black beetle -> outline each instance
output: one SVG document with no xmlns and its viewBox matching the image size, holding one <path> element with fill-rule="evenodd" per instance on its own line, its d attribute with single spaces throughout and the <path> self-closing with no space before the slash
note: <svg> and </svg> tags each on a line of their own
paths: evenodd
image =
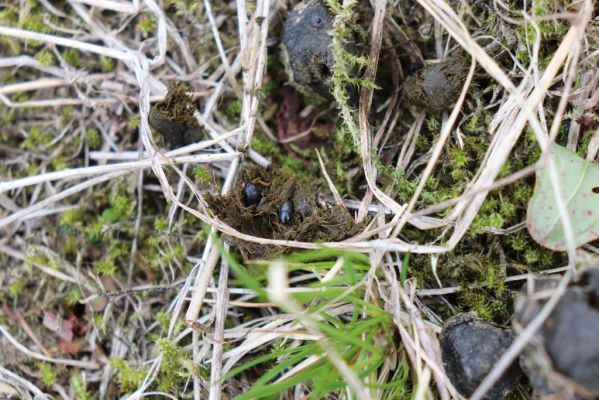
<svg viewBox="0 0 599 400">
<path fill-rule="evenodd" d="M 281 206 L 279 210 L 279 218 L 281 223 L 285 225 L 287 225 L 290 223 L 294 209 L 293 202 L 290 200 L 286 200 Z"/>
<path fill-rule="evenodd" d="M 255 184 L 251 183 L 248 183 L 243 186 L 244 204 L 248 207 L 255 206 L 260 202 L 261 198 L 261 192 L 259 188 Z"/>
</svg>

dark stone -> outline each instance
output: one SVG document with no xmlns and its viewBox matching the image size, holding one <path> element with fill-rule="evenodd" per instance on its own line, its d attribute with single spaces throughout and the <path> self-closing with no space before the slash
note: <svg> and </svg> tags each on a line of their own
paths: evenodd
<svg viewBox="0 0 599 400">
<path fill-rule="evenodd" d="M 588 392 L 593 397 L 599 397 L 599 343 L 597 339 L 599 331 L 599 310 L 596 305 L 599 292 L 599 269 L 595 268 L 584 271 L 568 288 L 550 315 L 521 356 L 521 363 L 537 395 L 559 395 L 566 398 L 574 398 L 574 389 L 563 379 L 553 379 L 549 376 L 557 372 Z M 516 305 L 515 323 L 524 327 L 536 316 L 546 301 L 527 297 L 528 290 L 526 285 L 522 290 Z M 556 286 L 560 279 L 553 278 L 536 278 L 534 293 Z"/>
<path fill-rule="evenodd" d="M 307 94 L 316 94 L 332 100 L 329 81 L 332 74 L 331 70 L 335 62 L 331 48 L 332 38 L 328 32 L 332 29 L 333 17 L 322 1 L 311 0 L 298 4 L 289 14 L 283 26 L 282 43 L 288 71 L 292 82 L 299 90 Z"/>
<path fill-rule="evenodd" d="M 466 313 L 454 316 L 448 320 L 441 334 L 441 347 L 443 361 L 446 373 L 453 384 L 460 393 L 465 396 L 470 396 L 494 366 L 513 341 L 514 337 L 512 332 L 493 326 L 478 319 L 474 313 Z M 490 399 L 503 399 L 516 383 L 520 375 L 518 366 L 515 362 L 495 385 L 485 398 Z"/>
<path fill-rule="evenodd" d="M 588 300 L 591 305 L 599 310 L 599 268 L 592 268 L 583 271 L 580 276 L 576 285 L 584 287 L 589 296 Z"/>
</svg>

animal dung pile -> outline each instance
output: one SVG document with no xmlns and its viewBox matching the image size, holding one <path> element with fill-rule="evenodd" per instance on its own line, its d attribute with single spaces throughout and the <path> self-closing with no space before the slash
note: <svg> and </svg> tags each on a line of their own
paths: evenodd
<svg viewBox="0 0 599 400">
<path fill-rule="evenodd" d="M 477 318 L 475 313 L 463 313 L 452 317 L 447 321 L 443 330 L 440 341 L 443 361 L 446 373 L 457 390 L 466 397 L 471 396 L 475 390 L 513 341 L 515 335 L 511 331 L 498 328 Z M 520 373 L 517 363 L 514 363 L 496 383 L 487 395 L 486 399 L 504 399 L 507 393 L 512 390 L 520 377 Z"/>
<path fill-rule="evenodd" d="M 422 67 L 413 74 L 407 78 L 404 84 L 404 95 L 410 104 L 424 109 L 429 112 L 434 113 L 439 113 L 453 106 L 457 100 L 465 82 L 468 70 L 468 65 L 466 57 L 460 52 L 454 52 L 446 61 Z"/>
<path fill-rule="evenodd" d="M 598 266 L 583 271 L 567 289 L 548 318 L 525 349 L 520 359 L 524 371 L 528 376 L 536 396 L 567 399 L 582 398 L 599 398 L 599 342 L 596 337 L 599 330 L 599 270 Z M 549 277 L 536 277 L 531 286 L 525 285 L 515 305 L 516 312 L 514 325 L 523 329 L 536 317 L 549 296 L 540 296 L 540 293 L 549 293 L 559 285 L 559 278 Z"/>
<path fill-rule="evenodd" d="M 149 122 L 152 128 L 156 130 L 164 139 L 169 148 L 176 148 L 197 142 L 203 136 L 203 130 L 199 125 L 193 113 L 197 108 L 191 97 L 186 94 L 186 86 L 180 82 L 173 80 L 170 84 L 166 98 L 153 106 L 149 114 Z"/>
<path fill-rule="evenodd" d="M 262 238 L 309 242 L 332 242 L 341 241 L 357 234 L 361 229 L 361 224 L 356 224 L 352 216 L 346 209 L 336 205 L 320 204 L 317 198 L 318 191 L 317 185 L 310 183 L 302 183 L 275 167 L 264 168 L 256 165 L 249 165 L 241 173 L 239 183 L 236 188 L 226 195 L 205 194 L 204 198 L 212 212 L 221 220 L 242 233 Z M 234 237 L 228 237 L 231 244 L 239 250 L 246 259 L 271 259 L 293 251 L 291 247 L 266 245 L 241 240 Z"/>
<path fill-rule="evenodd" d="M 312 0 L 305 2 L 299 3 L 294 10 L 290 12 L 283 28 L 282 37 L 283 54 L 285 59 L 288 73 L 292 82 L 300 91 L 311 94 L 316 93 L 327 98 L 331 98 L 330 87 L 331 70 L 335 63 L 333 53 L 331 49 L 332 39 L 330 32 L 333 26 L 333 16 L 324 4 L 318 0 Z"/>
</svg>

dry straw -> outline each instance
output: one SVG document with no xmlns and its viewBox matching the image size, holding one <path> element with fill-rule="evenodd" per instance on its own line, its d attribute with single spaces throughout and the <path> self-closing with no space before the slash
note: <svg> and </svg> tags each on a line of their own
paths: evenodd
<svg viewBox="0 0 599 400">
<path fill-rule="evenodd" d="M 369 190 L 359 206 L 358 220 L 374 209 L 378 212 L 373 227 L 350 241 L 324 244 L 332 248 L 369 253 L 372 271 L 360 284 L 368 293 L 374 285 L 380 286 L 380 293 L 389 293 L 388 304 L 417 377 L 416 398 L 431 397 L 430 382 L 435 380 L 441 398 L 460 397 L 444 375 L 434 332 L 440 327 L 425 319 L 415 304 L 416 290 L 399 286 L 392 267 L 396 251 L 436 255 L 454 250 L 469 228 L 490 191 L 532 173 L 542 164 L 549 169 L 568 246 L 569 270 L 539 316 L 524 330 L 471 398 L 480 400 L 502 372 L 514 360 L 556 304 L 570 278 L 576 259 L 572 230 L 552 158 L 549 152 L 569 101 L 573 97 L 579 106 L 587 108 L 599 102 L 599 92 L 579 92 L 572 89 L 580 60 L 590 60 L 598 54 L 584 54 L 585 29 L 591 17 L 594 4 L 589 0 L 578 2 L 579 13 L 565 15 L 572 23 L 544 72 L 539 70 L 538 56 L 541 34 L 531 43 L 527 43 L 532 62 L 518 85 L 475 41 L 455 11 L 444 0 L 421 0 L 417 1 L 473 59 L 468 76 L 457 103 L 442 125 L 441 133 L 428 156 L 415 193 L 407 204 L 401 204 L 376 186 L 377 171 L 371 158 L 398 121 L 392 114 L 398 99 L 391 100 L 383 125 L 374 137 L 368 122 L 372 101 L 372 89 L 361 88 L 358 121 L 352 121 L 359 128 L 362 163 Z M 94 42 L 0 26 L 0 35 L 26 41 L 32 40 L 114 59 L 122 64 L 118 83 L 111 74 L 77 74 L 65 68 L 43 66 L 31 56 L 0 57 L 0 68 L 31 67 L 42 75 L 33 80 L 0 87 L 0 100 L 9 107 L 56 107 L 72 105 L 138 104 L 140 116 L 139 130 L 144 148 L 137 152 L 120 152 L 105 148 L 88 155 L 99 165 L 74 168 L 0 182 L 0 200 L 7 205 L 28 186 L 36 187 L 35 193 L 49 193 L 44 199 L 38 195 L 26 206 L 0 218 L 0 229 L 9 229 L 27 219 L 40 218 L 39 210 L 57 207 L 64 200 L 96 185 L 150 168 L 159 181 L 164 197 L 171 202 L 170 222 L 177 207 L 187 211 L 209 225 L 216 232 L 257 243 L 309 249 L 318 248 L 314 243 L 264 239 L 243 234 L 208 214 L 201 197 L 201 190 L 179 169 L 180 165 L 204 163 L 226 167 L 222 192 L 227 193 L 235 184 L 244 155 L 265 166 L 269 162 L 251 148 L 252 138 L 259 119 L 260 92 L 266 71 L 268 28 L 282 5 L 280 1 L 258 0 L 249 15 L 246 0 L 236 0 L 239 49 L 225 50 L 209 0 L 202 1 L 221 65 L 205 82 L 209 89 L 196 95 L 205 97 L 206 105 L 203 114 L 195 113 L 199 123 L 210 133 L 212 139 L 169 152 L 161 152 L 153 143 L 148 122 L 150 103 L 165 96 L 165 86 L 152 71 L 166 62 L 167 39 L 172 39 L 180 48 L 187 71 L 198 69 L 188 44 L 154 0 L 132 1 L 69 0 L 79 19 L 89 32 Z M 221 398 L 222 378 L 243 356 L 278 339 L 321 341 L 326 354 L 359 399 L 376 398 L 380 392 L 367 390 L 312 323 L 317 316 L 306 314 L 288 297 L 293 289 L 280 263 L 271 266 L 270 293 L 272 302 L 261 306 L 278 305 L 287 312 L 231 329 L 224 329 L 227 312 L 231 306 L 252 306 L 255 294 L 248 290 L 239 301 L 231 301 L 228 286 L 228 264 L 221 260 L 218 283 L 211 280 L 220 256 L 212 238 L 208 239 L 200 257 L 169 308 L 172 317 L 168 337 L 174 340 L 175 324 L 182 314 L 189 327 L 182 335 L 193 335 L 193 363 L 210 363 L 210 382 L 203 382 L 196 376 L 193 383 L 194 398 L 199 399 L 202 388 L 207 385 L 210 400 Z M 451 135 L 461 136 L 455 125 L 477 64 L 504 89 L 505 96 L 491 124 L 492 141 L 474 177 L 461 196 L 421 211 L 414 210 L 427 179 L 432 175 Z M 142 51 L 95 19 L 92 9 L 106 9 L 129 17 L 143 11 L 152 15 L 157 22 L 150 51 Z M 105 87 L 129 85 L 136 88 L 123 95 L 94 98 L 82 94 L 76 98 L 51 98 L 18 103 L 9 97 L 16 92 L 55 89 L 71 85 L 102 81 Z M 527 124 L 532 128 L 543 152 L 542 163 L 498 180 L 499 172 Z M 364 78 L 374 81 L 387 10 L 397 5 L 383 0 L 373 0 L 374 17 L 372 23 L 369 58 L 373 61 Z M 238 126 L 231 130 L 220 126 L 212 116 L 227 86 L 241 100 Z M 445 245 L 407 243 L 399 238 L 406 223 L 423 230 L 443 227 L 452 232 Z M 0 332 L 20 351 L 35 359 L 82 368 L 99 368 L 96 363 L 51 358 L 27 349 L 0 325 Z M 418 114 L 397 160 L 396 171 L 403 171 L 409 165 L 424 118 Z M 558 80 L 563 87 L 553 93 L 562 96 L 550 130 L 545 121 L 542 103 Z M 153 395 L 147 390 L 159 372 L 163 356 L 155 358 L 141 387 L 126 398 L 135 399 Z M 43 392 L 30 382 L 2 369 L 0 375 L 18 387 L 44 398 Z M 59 280 L 80 282 L 74 275 L 37 266 L 41 271 Z M 332 317 L 352 311 L 348 304 L 332 304 L 325 309 Z M 169 164 L 181 178 L 176 184 L 170 183 L 162 167 Z M 0 242 L 0 251 L 15 259 L 23 258 L 23 254 Z M 599 147 L 599 130 L 589 145 L 589 157 L 593 160 Z M 288 377 L 319 359 L 313 356 L 286 373 Z M 523 11 L 523 19 L 510 22 L 536 27 L 536 22 Z M 234 337 L 237 341 L 233 349 L 223 352 L 223 342 Z M 452 208 L 445 218 L 426 216 L 445 208 Z M 381 267 L 385 278 L 383 283 L 374 281 L 374 271 Z M 181 200 L 186 188 L 195 197 L 195 203 Z M 215 329 L 208 339 L 199 332 L 210 324 Z M 40 1 L 50 12 L 59 13 L 48 1 Z M 597 84 L 599 73 L 583 78 Z M 143 193 L 141 175 L 137 175 L 138 193 Z M 443 49 L 443 35 L 438 35 L 438 51 Z M 223 150 L 218 154 L 207 151 L 215 147 Z M 385 223 L 384 215 L 392 215 L 391 223 Z M 207 292 L 215 295 L 213 300 L 206 299 Z M 102 379 L 106 388 L 110 373 Z M 142 212 L 138 210 L 138 229 Z M 570 134 L 575 142 L 576 130 Z"/>
</svg>

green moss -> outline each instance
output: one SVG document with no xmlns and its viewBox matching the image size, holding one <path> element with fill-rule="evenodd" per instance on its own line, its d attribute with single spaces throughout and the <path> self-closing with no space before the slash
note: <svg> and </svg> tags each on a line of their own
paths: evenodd
<svg viewBox="0 0 599 400">
<path fill-rule="evenodd" d="M 67 305 L 71 305 L 72 306 L 78 303 L 78 302 L 81 298 L 82 293 L 81 292 L 81 288 L 80 290 L 77 286 L 68 292 L 64 299 Z"/>
<path fill-rule="evenodd" d="M 137 129 L 140 123 L 140 117 L 138 116 L 136 116 L 129 119 L 128 125 L 130 129 Z"/>
<path fill-rule="evenodd" d="M 100 58 L 101 68 L 102 72 L 109 72 L 113 71 L 115 67 L 115 63 L 113 59 L 108 57 L 102 56 Z"/>
<path fill-rule="evenodd" d="M 154 221 L 154 225 L 153 223 L 154 228 L 157 232 L 164 233 L 168 231 L 168 221 L 163 217 L 157 217 Z"/>
<path fill-rule="evenodd" d="M 194 177 L 196 182 L 200 185 L 204 185 L 210 183 L 214 180 L 212 173 L 209 169 L 208 167 L 199 165 L 198 166 L 194 166 L 192 169 L 192 174 Z"/>
<path fill-rule="evenodd" d="M 77 399 L 80 400 L 92 400 L 93 396 L 88 391 L 84 382 L 78 372 L 74 371 L 71 375 L 71 385 Z"/>
<path fill-rule="evenodd" d="M 26 30 L 43 33 L 47 31 L 48 26 L 42 19 L 40 15 L 35 15 L 29 14 L 31 15 L 26 16 L 20 21 L 19 26 Z M 39 45 L 39 42 L 35 41 L 35 44 L 32 43 L 32 45 Z"/>
<path fill-rule="evenodd" d="M 40 127 L 34 127 L 30 129 L 28 136 L 21 144 L 21 148 L 31 150 L 38 150 L 42 147 L 46 147 L 52 141 L 53 137 L 50 132 L 44 132 Z"/>
<path fill-rule="evenodd" d="M 53 65 L 54 61 L 54 57 L 52 53 L 48 50 L 44 50 L 36 54 L 35 58 L 39 61 L 41 65 L 47 67 Z"/>
<path fill-rule="evenodd" d="M 123 358 L 111 358 L 110 363 L 117 372 L 116 376 L 121 390 L 124 392 L 131 392 L 140 387 L 144 380 L 147 373 L 146 369 L 131 366 Z"/>
<path fill-rule="evenodd" d="M 277 154 L 279 150 L 276 144 L 265 135 L 261 130 L 257 128 L 252 139 L 252 149 L 265 156 L 271 156 Z"/>
<path fill-rule="evenodd" d="M 52 159 L 51 164 L 52 168 L 56 171 L 64 170 L 67 166 L 66 162 L 62 155 L 57 155 Z"/>
<path fill-rule="evenodd" d="M 582 158 L 586 158 L 587 153 L 590 142 L 596 131 L 592 129 L 588 129 L 582 134 L 582 138 L 577 150 L 577 154 Z"/>
<path fill-rule="evenodd" d="M 233 120 L 237 120 L 239 117 L 241 112 L 242 106 L 242 102 L 238 99 L 227 99 L 229 100 L 225 100 L 223 106 L 225 115 L 226 115 Z"/>
<path fill-rule="evenodd" d="M 25 281 L 18 279 L 20 280 L 15 280 L 9 287 L 7 292 L 9 297 L 12 299 L 16 299 L 18 296 L 22 291 L 25 285 Z"/>
<path fill-rule="evenodd" d="M 117 223 L 121 222 L 125 219 L 132 218 L 135 206 L 135 200 L 127 196 L 123 195 L 116 195 L 109 198 L 110 207 L 104 210 L 101 215 L 101 220 L 105 223 Z"/>
<path fill-rule="evenodd" d="M 79 222 L 83 221 L 83 212 L 79 207 L 74 209 L 68 210 L 61 214 L 59 219 L 59 223 L 64 226 L 72 226 Z"/>
<path fill-rule="evenodd" d="M 62 54 L 63 59 L 72 66 L 75 67 L 80 67 L 81 65 L 80 52 L 75 49 L 71 48 L 67 48 Z"/>
<path fill-rule="evenodd" d="M 13 23 L 17 21 L 18 21 L 19 16 L 18 9 L 16 8 L 12 8 L 8 7 L 8 8 L 1 10 L 0 11 L 0 20 L 4 23 Z"/>
<path fill-rule="evenodd" d="M 45 362 L 38 362 L 37 364 L 38 370 L 42 377 L 42 382 L 47 386 L 51 386 L 57 381 L 57 376 L 55 370 L 55 366 Z"/>
<path fill-rule="evenodd" d="M 453 166 L 460 168 L 465 167 L 468 163 L 470 159 L 467 154 L 465 150 L 464 150 L 459 147 L 453 147 L 451 150 L 451 155 Z"/>
<path fill-rule="evenodd" d="M 18 40 L 11 37 L 5 36 L 0 36 L 0 42 L 6 47 L 8 48 L 8 54 L 14 56 L 19 55 L 22 53 L 21 42 Z"/>
<path fill-rule="evenodd" d="M 183 386 L 186 381 L 193 377 L 194 368 L 190 360 L 192 359 L 191 354 L 166 339 L 159 339 L 157 345 L 163 356 L 162 366 L 159 375 L 156 380 L 158 390 L 173 393 L 178 392 Z"/>
<path fill-rule="evenodd" d="M 114 276 L 117 268 L 113 261 L 106 260 L 102 260 L 98 262 L 97 262 L 95 267 L 95 271 L 100 275 L 105 276 Z"/>
<path fill-rule="evenodd" d="M 99 132 L 95 129 L 91 128 L 86 131 L 86 136 L 87 142 L 90 147 L 91 148 L 95 148 L 99 147 L 100 143 L 100 136 Z"/>
<path fill-rule="evenodd" d="M 143 34 L 146 36 L 154 30 L 156 26 L 156 19 L 153 17 L 146 17 L 142 19 L 143 20 L 139 23 L 139 27 Z"/>
</svg>

